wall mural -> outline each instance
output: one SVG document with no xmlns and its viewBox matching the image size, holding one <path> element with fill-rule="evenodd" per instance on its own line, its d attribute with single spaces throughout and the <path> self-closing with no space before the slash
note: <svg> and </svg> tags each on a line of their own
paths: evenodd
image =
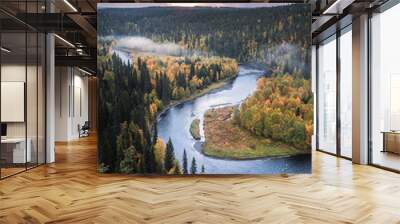
<svg viewBox="0 0 400 224">
<path fill-rule="evenodd" d="M 98 116 L 98 172 L 115 173 L 163 174 L 254 174 L 311 173 L 311 137 L 313 133 L 313 96 L 311 90 L 311 10 L 308 4 L 228 3 L 104 3 L 98 5 L 98 85 L 99 89 Z"/>
</svg>

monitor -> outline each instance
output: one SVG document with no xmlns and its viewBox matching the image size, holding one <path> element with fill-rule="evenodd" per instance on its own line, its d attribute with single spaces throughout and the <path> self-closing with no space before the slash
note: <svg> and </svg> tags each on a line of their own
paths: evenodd
<svg viewBox="0 0 400 224">
<path fill-rule="evenodd" d="M 1 123 L 1 134 L 2 138 L 3 136 L 7 136 L 7 124 L 5 123 Z"/>
</svg>

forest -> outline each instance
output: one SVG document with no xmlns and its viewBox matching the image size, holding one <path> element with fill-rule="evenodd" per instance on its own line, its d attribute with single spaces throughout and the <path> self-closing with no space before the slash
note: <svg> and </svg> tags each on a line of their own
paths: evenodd
<svg viewBox="0 0 400 224">
<path fill-rule="evenodd" d="M 98 48 L 98 70 L 99 88 L 103 91 L 99 92 L 99 144 L 104 150 L 99 154 L 100 172 L 145 173 L 170 173 L 175 174 L 184 173 L 174 157 L 173 144 L 171 140 L 166 144 L 157 137 L 156 118 L 158 113 L 170 104 L 183 100 L 207 88 L 213 83 L 228 80 L 236 76 L 238 67 L 236 61 L 228 58 L 214 57 L 201 58 L 197 57 L 158 57 L 145 55 L 141 57 L 133 57 L 133 64 L 123 62 L 116 54 L 110 54 L 111 42 L 99 41 Z M 196 162 L 192 161 L 194 167 Z"/>
<path fill-rule="evenodd" d="M 150 7 L 143 10 L 143 8 L 115 9 L 111 8 L 99 9 L 98 15 L 105 19 L 98 25 L 98 32 L 101 36 L 126 35 L 147 37 L 159 43 L 167 42 L 176 43 L 190 50 L 193 54 L 198 53 L 228 57 L 235 59 L 240 63 L 255 63 L 263 66 L 264 70 L 293 74 L 300 74 L 309 80 L 310 60 L 310 50 L 311 38 L 309 30 L 311 21 L 304 20 L 310 16 L 309 4 L 293 4 L 282 7 L 275 7 L 266 13 L 264 8 L 239 9 L 235 8 L 214 8 L 198 7 L 182 9 L 174 7 Z"/>
<path fill-rule="evenodd" d="M 312 133 L 312 96 L 310 86 L 310 21 L 299 23 L 309 16 L 308 5 L 301 4 L 296 6 L 275 7 L 266 13 L 265 8 L 254 8 L 248 9 L 196 7 L 183 9 L 172 7 L 126 8 L 99 8 L 98 13 L 98 54 L 97 58 L 98 98 L 98 153 L 99 172 L 178 174 L 189 174 L 204 173 L 207 167 L 197 162 L 195 158 L 188 158 L 185 149 L 182 158 L 175 158 L 173 139 L 162 139 L 157 136 L 157 117 L 170 106 L 189 100 L 220 86 L 237 76 L 240 64 L 252 65 L 265 71 L 264 78 L 259 79 L 256 90 L 234 113 L 235 120 L 241 127 L 260 137 L 271 139 L 305 150 L 310 146 L 310 137 Z M 132 51 L 128 62 L 124 61 L 112 50 L 117 40 L 116 36 L 143 36 L 159 44 L 166 43 L 176 44 L 186 51 L 180 55 L 158 55 Z"/>
<path fill-rule="evenodd" d="M 311 148 L 311 139 L 313 132 L 313 100 L 310 80 L 308 80 L 288 75 L 277 75 L 272 78 L 262 78 L 258 80 L 257 86 L 257 90 L 241 104 L 240 109 L 236 109 L 234 113 L 234 121 L 244 128 L 259 136 L 286 143 L 296 148 L 306 151 Z"/>
</svg>

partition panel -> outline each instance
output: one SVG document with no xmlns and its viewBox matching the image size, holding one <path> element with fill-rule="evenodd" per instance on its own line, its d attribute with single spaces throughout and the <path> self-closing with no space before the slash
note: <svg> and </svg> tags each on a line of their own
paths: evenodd
<svg viewBox="0 0 400 224">
<path fill-rule="evenodd" d="M 18 173 L 45 163 L 45 87 L 45 64 L 46 56 L 45 47 L 46 43 L 45 34 L 18 19 L 11 14 L 0 12 L 0 45 L 1 49 L 0 64 L 0 79 L 1 83 L 0 88 L 1 92 L 0 103 L 1 116 L 0 114 L 1 128 L 0 161 L 0 177 L 1 179 Z M 19 17 L 26 15 L 26 13 L 41 13 L 45 11 L 42 5 L 46 1 L 22 1 L 12 5 L 17 12 Z M 2 21 L 13 21 L 13 26 L 11 30 L 2 26 Z M 10 3 L 0 2 L 0 7 L 9 6 Z"/>
</svg>

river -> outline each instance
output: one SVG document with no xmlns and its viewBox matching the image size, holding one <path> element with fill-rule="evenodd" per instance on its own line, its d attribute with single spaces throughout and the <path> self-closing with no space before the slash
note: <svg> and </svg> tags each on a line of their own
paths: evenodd
<svg viewBox="0 0 400 224">
<path fill-rule="evenodd" d="M 202 96 L 195 99 L 172 107 L 160 116 L 158 122 L 158 134 L 166 143 L 170 137 L 174 145 L 176 159 L 177 158 L 182 165 L 183 151 L 185 148 L 188 157 L 189 165 L 194 156 L 196 159 L 198 170 L 204 165 L 207 174 L 266 174 L 289 173 L 306 173 L 310 172 L 311 166 L 311 155 L 303 155 L 275 158 L 267 158 L 248 160 L 228 160 L 209 157 L 201 153 L 201 149 L 199 142 L 204 142 L 203 119 L 205 111 L 211 108 L 220 107 L 239 104 L 256 89 L 256 81 L 263 73 L 263 71 L 257 70 L 244 66 L 240 66 L 238 76 L 233 80 L 222 88 L 214 90 Z M 189 131 L 191 122 L 196 118 L 200 119 L 200 132 L 202 136 L 201 140 L 197 141 L 193 139 Z"/>
<path fill-rule="evenodd" d="M 172 107 L 159 116 L 157 125 L 158 129 L 158 136 L 167 142 L 170 137 L 174 146 L 176 159 L 182 164 L 184 148 L 186 150 L 189 167 L 194 156 L 196 158 L 198 172 L 203 164 L 205 168 L 205 173 L 210 174 L 268 174 L 291 173 L 307 173 L 311 172 L 311 154 L 274 158 L 266 158 L 247 160 L 233 160 L 219 159 L 206 156 L 201 153 L 201 144 L 204 140 L 203 121 L 203 115 L 208 109 L 213 108 L 239 104 L 256 89 L 256 80 L 263 75 L 263 71 L 259 70 L 243 65 L 239 66 L 239 73 L 237 77 L 226 85 L 218 89 L 213 90 L 202 96 Z M 198 141 L 194 140 L 189 131 L 191 122 L 196 118 L 200 118 L 200 131 L 202 139 Z M 125 52 L 113 49 L 124 61 L 129 61 L 129 55 Z"/>
</svg>

